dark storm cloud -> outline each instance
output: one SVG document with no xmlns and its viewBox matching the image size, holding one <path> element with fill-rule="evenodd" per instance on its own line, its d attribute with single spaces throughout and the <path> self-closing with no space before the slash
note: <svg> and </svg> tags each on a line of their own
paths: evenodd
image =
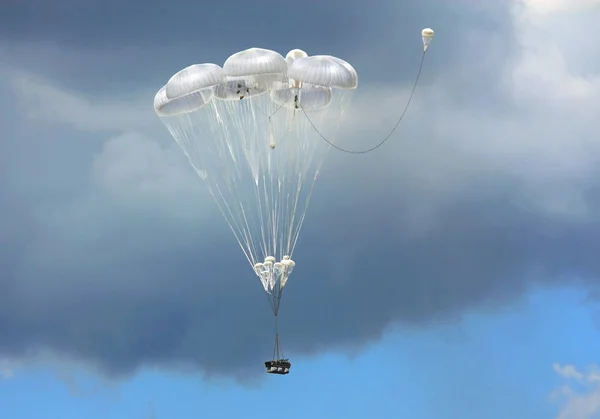
<svg viewBox="0 0 600 419">
<path fill-rule="evenodd" d="M 275 43 L 277 48 L 285 48 L 288 42 L 293 41 L 312 47 L 324 48 L 323 40 L 327 39 L 327 48 L 334 48 L 359 45 L 381 33 L 394 32 L 400 26 L 413 26 L 419 29 L 428 23 L 439 26 L 447 33 L 461 29 L 474 18 L 483 26 L 493 30 L 489 23 L 505 20 L 506 7 L 499 2 L 476 2 L 460 0 L 451 6 L 437 0 L 428 0 L 417 3 L 384 1 L 371 5 L 359 0 L 319 2 L 278 1 L 268 0 L 253 2 L 251 6 L 243 0 L 211 1 L 203 2 L 184 0 L 177 3 L 136 0 L 124 3 L 116 0 L 90 1 L 84 5 L 74 0 L 60 0 L 51 3 L 41 0 L 4 1 L 0 21 L 0 34 L 15 40 L 57 41 L 62 45 L 75 45 L 83 48 L 119 45 L 148 45 L 153 48 L 158 45 L 185 44 L 196 47 L 214 43 L 224 50 L 240 47 L 240 42 Z M 490 14 L 481 14 L 480 9 L 489 11 L 492 7 L 499 13 L 490 19 Z M 395 39 L 381 39 L 393 45 Z"/>
<path fill-rule="evenodd" d="M 245 0 L 219 1 L 181 1 L 176 4 L 157 1 L 89 1 L 83 4 L 74 0 L 50 2 L 39 0 L 22 0 L 0 5 L 0 35 L 5 39 L 29 46 L 33 42 L 41 42 L 58 47 L 34 54 L 12 53 L 31 68 L 36 68 L 69 85 L 77 85 L 79 89 L 103 92 L 131 88 L 132 82 L 138 88 L 146 83 L 150 86 L 165 82 L 171 74 L 188 65 L 199 61 L 222 63 L 231 53 L 254 46 L 274 49 L 284 54 L 290 49 L 301 48 L 312 54 L 330 54 L 342 57 L 356 65 L 362 81 L 399 81 L 413 77 L 416 61 L 420 54 L 420 29 L 428 26 L 435 27 L 441 36 L 434 65 L 441 62 L 447 71 L 461 64 L 467 55 L 476 54 L 490 36 L 508 37 L 510 33 L 508 7 L 502 2 L 461 0 L 450 3 L 437 0 L 365 2 L 361 0 L 345 1 L 280 1 L 268 0 L 252 2 L 251 8 Z M 83 52 L 74 57 L 64 53 L 71 50 Z M 109 56 L 96 53 L 107 50 Z M 506 38 L 507 49 L 512 43 Z"/>
<path fill-rule="evenodd" d="M 8 263 L 10 277 L 3 277 L 0 310 L 0 353 L 15 356 L 46 348 L 89 361 L 111 374 L 123 374 L 143 365 L 199 367 L 211 373 L 240 373 L 260 369 L 260 362 L 270 354 L 273 322 L 259 285 L 223 223 L 210 227 L 200 220 L 187 223 L 165 217 L 149 203 L 148 207 L 116 208 L 98 203 L 80 206 L 40 233 Z M 513 186 L 493 176 L 466 188 L 469 192 L 438 208 L 430 233 L 414 236 L 405 218 L 411 206 L 405 190 L 351 188 L 351 193 L 335 194 L 336 202 L 324 207 L 326 192 L 317 193 L 297 254 L 298 268 L 289 284 L 282 309 L 283 343 L 290 354 L 314 353 L 328 348 L 360 345 L 379 336 L 387 325 L 394 323 L 417 326 L 459 317 L 467 309 L 499 306 L 537 283 L 565 283 L 575 276 L 595 280 L 600 272 L 600 266 L 595 250 L 600 232 L 597 223 L 559 220 L 514 207 Z M 589 194 L 590 211 L 600 210 L 597 194 Z M 324 186 L 343 186 L 340 182 L 324 180 Z M 174 201 L 189 199 L 190 195 L 183 192 Z"/>
<path fill-rule="evenodd" d="M 313 353 L 329 348 L 358 347 L 377 338 L 389 325 L 422 326 L 459 317 L 467 310 L 502 305 L 534 286 L 573 283 L 589 286 L 596 284 L 600 267 L 595 251 L 600 233 L 596 215 L 599 209 L 597 146 L 586 149 L 585 157 L 562 145 L 562 137 L 593 138 L 593 127 L 576 106 L 567 121 L 561 107 L 557 112 L 548 96 L 529 108 L 516 106 L 507 117 L 467 105 L 498 99 L 499 73 L 513 46 L 511 35 L 502 46 L 487 39 L 489 49 L 467 53 L 466 43 L 440 40 L 424 85 L 397 139 L 379 152 L 360 157 L 331 154 L 319 181 L 295 257 L 297 264 L 282 305 L 283 344 L 290 355 Z M 0 213 L 0 355 L 19 358 L 47 349 L 97 366 L 110 375 L 121 375 L 147 365 L 244 375 L 261 370 L 261 362 L 271 354 L 273 321 L 261 288 L 208 195 L 164 130 L 150 137 L 125 131 L 142 129 L 146 121 L 124 105 L 95 105 L 23 80 L 2 94 L 9 135 L 1 142 Z M 225 18 L 248 22 L 281 6 L 281 2 L 261 2 L 241 14 L 234 8 L 206 13 L 206 6 L 169 7 L 167 3 L 106 3 L 95 4 L 15 2 L 4 16 L 3 32 L 17 40 L 53 39 L 73 47 L 101 48 L 121 41 L 151 50 L 189 36 L 189 27 L 201 22 L 203 39 Z M 485 22 L 486 31 L 511 32 L 510 24 L 501 25 L 508 12 L 490 2 L 409 2 L 397 22 L 391 4 L 374 10 L 358 2 L 344 2 L 344 17 L 333 30 L 329 25 L 342 3 L 324 2 L 304 7 L 299 16 L 317 16 L 306 40 L 275 18 L 272 29 L 259 25 L 251 43 L 269 39 L 276 30 L 286 35 L 273 47 L 283 51 L 300 39 L 310 49 L 356 49 L 357 67 L 369 68 L 361 40 L 372 43 L 377 28 L 386 26 L 390 40 L 402 25 L 430 26 L 476 45 Z M 371 89 L 362 111 L 354 145 L 379 136 L 378 125 L 387 125 L 397 115 L 394 96 Z M 546 144 L 535 158 L 523 162 L 510 156 L 530 138 L 543 138 Z M 579 203 L 586 211 L 546 209 L 546 199 Z M 212 52 L 221 62 L 232 50 L 245 47 L 231 38 Z M 336 38 L 337 30 L 354 24 L 356 45 Z M 458 86 L 448 82 L 439 64 L 448 64 Z M 177 22 L 168 34 L 160 33 L 165 20 Z M 15 110 L 13 90 L 27 97 Z M 91 140 L 99 135 L 113 137 L 99 145 Z M 51 120 L 73 126 L 74 130 L 50 125 Z M 561 172 L 570 158 L 575 162 L 570 171 Z M 133 63 L 126 72 L 139 76 Z"/>
</svg>

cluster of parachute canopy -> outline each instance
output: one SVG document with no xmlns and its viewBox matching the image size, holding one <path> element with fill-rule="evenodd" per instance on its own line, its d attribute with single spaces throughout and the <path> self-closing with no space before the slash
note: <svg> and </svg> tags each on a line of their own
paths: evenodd
<svg viewBox="0 0 600 419">
<path fill-rule="evenodd" d="M 284 58 L 275 51 L 259 48 L 251 48 L 232 55 L 225 62 L 222 68 L 216 64 L 208 63 L 192 65 L 176 73 L 159 91 L 155 97 L 154 105 L 156 113 L 160 116 L 170 116 L 194 111 L 208 104 L 212 99 L 228 101 L 250 97 L 270 91 L 270 97 L 277 105 L 298 108 L 298 89 L 302 87 L 302 108 L 308 110 L 319 110 L 328 106 L 332 99 L 332 88 L 347 89 L 356 89 L 358 84 L 358 76 L 356 71 L 349 63 L 336 57 L 325 55 L 309 56 L 303 50 L 297 49 L 291 50 Z M 431 28 L 422 29 L 422 40 L 426 51 L 435 34 Z"/>
<path fill-rule="evenodd" d="M 285 57 L 274 51 L 260 48 L 252 48 L 232 54 L 222 66 L 210 63 L 194 64 L 179 71 L 157 92 L 154 101 L 155 111 L 184 151 L 198 174 L 206 183 L 266 292 L 272 297 L 273 311 L 277 312 L 280 296 L 295 264 L 291 258 L 319 169 L 328 148 L 314 129 L 315 122 L 327 136 L 334 136 L 343 115 L 358 84 L 358 73 L 349 63 L 337 57 L 326 55 L 311 56 L 299 49 L 290 50 Z"/>
<path fill-rule="evenodd" d="M 192 112 L 208 104 L 213 100 L 229 101 L 249 98 L 269 92 L 270 99 L 279 106 L 298 109 L 301 101 L 302 110 L 319 110 L 328 107 L 332 100 L 332 89 L 356 89 L 358 82 L 358 76 L 354 68 L 346 62 L 333 56 L 308 56 L 304 51 L 297 49 L 290 51 L 285 58 L 275 51 L 259 48 L 251 48 L 232 55 L 227 59 L 222 68 L 218 65 L 209 63 L 192 65 L 176 73 L 156 95 L 154 105 L 156 113 L 162 117 Z"/>
</svg>

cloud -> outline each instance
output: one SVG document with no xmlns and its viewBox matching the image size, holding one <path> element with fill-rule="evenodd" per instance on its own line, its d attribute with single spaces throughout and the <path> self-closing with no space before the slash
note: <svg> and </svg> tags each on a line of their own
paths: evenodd
<svg viewBox="0 0 600 419">
<path fill-rule="evenodd" d="M 13 378 L 14 376 L 13 368 L 11 366 L 10 362 L 6 360 L 2 360 L 1 362 L 0 360 L 0 378 L 9 379 Z"/>
<path fill-rule="evenodd" d="M 600 1 L 596 0 L 524 0 L 523 2 L 527 10 L 532 13 L 545 15 L 558 13 L 571 12 L 578 12 L 585 11 L 589 9 L 597 9 L 600 5 Z"/>
<path fill-rule="evenodd" d="M 583 374 L 578 371 L 573 365 L 566 365 L 562 366 L 555 363 L 553 366 L 553 368 L 557 374 L 566 379 L 575 379 L 580 381 L 584 378 Z"/>
<path fill-rule="evenodd" d="M 118 98 L 88 98 L 62 89 L 36 77 L 28 74 L 12 74 L 11 81 L 19 100 L 18 104 L 23 115 L 30 119 L 57 124 L 66 124 L 78 130 L 98 132 L 107 131 L 117 131 L 141 129 L 149 125 L 157 125 L 156 120 L 144 105 L 148 103 L 148 98 L 136 99 L 129 101 L 123 101 Z"/>
<path fill-rule="evenodd" d="M 473 54 L 462 55 L 463 44 L 435 39 L 414 104 L 395 137 L 378 152 L 358 157 L 331 152 L 318 182 L 296 255 L 297 267 L 282 305 L 281 329 L 285 352 L 297 355 L 336 349 L 359 348 L 381 336 L 388 326 L 417 327 L 459 319 L 466 311 L 500 306 L 533 287 L 568 283 L 585 287 L 597 284 L 600 266 L 594 246 L 600 233 L 597 217 L 600 206 L 598 162 L 596 74 L 583 71 L 590 53 L 562 40 L 583 15 L 574 15 L 551 37 L 542 15 L 533 17 L 516 8 L 507 13 L 511 20 L 493 35 L 477 21 L 460 35 L 478 42 Z M 0 186 L 11 199 L 0 204 L 0 231 L 11 232 L 11 243 L 0 243 L 3 271 L 0 286 L 0 354 L 14 360 L 48 350 L 83 361 L 110 376 L 121 376 L 147 365 L 245 377 L 261 371 L 261 361 L 272 352 L 272 320 L 261 289 L 205 188 L 172 140 L 151 113 L 151 95 L 143 102 L 139 93 L 153 88 L 138 81 L 130 94 L 79 90 L 30 70 L 10 73 L 10 95 L 27 111 L 14 116 L 16 131 L 0 144 L 1 156 L 11 156 Z M 363 148 L 388 133 L 382 128 L 393 125 L 411 85 L 399 80 L 392 84 L 363 83 L 341 137 L 348 148 Z M 497 12 L 483 7 L 477 11 L 492 21 Z M 448 67 L 438 60 L 458 54 Z M 109 51 L 100 51 L 101 61 L 109 58 Z"/>
<path fill-rule="evenodd" d="M 553 367 L 557 374 L 568 382 L 553 394 L 553 399 L 558 399 L 562 401 L 562 405 L 556 419 L 592 419 L 600 417 L 600 368 L 595 365 L 588 366 L 585 371 L 579 371 L 574 365 L 566 365 L 554 364 Z"/>
<path fill-rule="evenodd" d="M 567 100 L 585 114 L 592 115 L 597 106 L 597 98 L 600 91 L 600 75 L 587 59 L 591 53 L 593 55 L 600 50 L 597 44 L 590 40 L 600 34 L 600 29 L 586 24 L 600 17 L 600 3 L 596 1 L 566 2 L 561 1 L 549 2 L 539 2 L 531 0 L 516 3 L 524 6 L 513 11 L 517 36 L 521 47 L 513 77 L 518 97 L 535 101 L 546 100 L 548 105 L 559 107 Z M 547 9 L 539 9 L 542 3 L 550 7 L 558 7 L 562 4 L 572 12 L 568 17 L 563 14 L 547 13 Z M 590 6 L 591 10 L 579 11 L 577 4 Z M 580 36 L 582 27 L 590 31 L 585 37 Z"/>
</svg>

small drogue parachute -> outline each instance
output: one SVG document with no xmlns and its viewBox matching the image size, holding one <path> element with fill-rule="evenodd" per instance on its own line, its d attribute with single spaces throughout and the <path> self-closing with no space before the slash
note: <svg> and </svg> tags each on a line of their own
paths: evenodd
<svg viewBox="0 0 600 419">
<path fill-rule="evenodd" d="M 435 34 L 434 30 L 430 28 L 426 28 L 422 30 L 422 39 L 424 47 L 424 52 L 426 52 L 428 48 L 429 45 L 433 39 Z"/>
</svg>

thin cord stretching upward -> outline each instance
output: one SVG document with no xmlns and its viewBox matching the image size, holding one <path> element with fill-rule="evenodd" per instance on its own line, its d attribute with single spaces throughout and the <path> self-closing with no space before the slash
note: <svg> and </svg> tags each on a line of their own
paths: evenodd
<svg viewBox="0 0 600 419">
<path fill-rule="evenodd" d="M 418 71 L 411 93 L 405 107 L 398 120 L 388 135 L 376 145 L 366 150 L 348 150 L 336 145 L 329 140 L 322 134 L 311 120 L 305 110 L 303 113 L 312 127 L 322 139 L 334 148 L 340 151 L 351 154 L 365 154 L 375 150 L 387 142 L 387 141 L 393 134 L 403 119 L 410 105 L 420 78 L 426 53 L 424 51 L 423 53 Z M 302 107 L 300 102 L 300 107 Z"/>
</svg>

